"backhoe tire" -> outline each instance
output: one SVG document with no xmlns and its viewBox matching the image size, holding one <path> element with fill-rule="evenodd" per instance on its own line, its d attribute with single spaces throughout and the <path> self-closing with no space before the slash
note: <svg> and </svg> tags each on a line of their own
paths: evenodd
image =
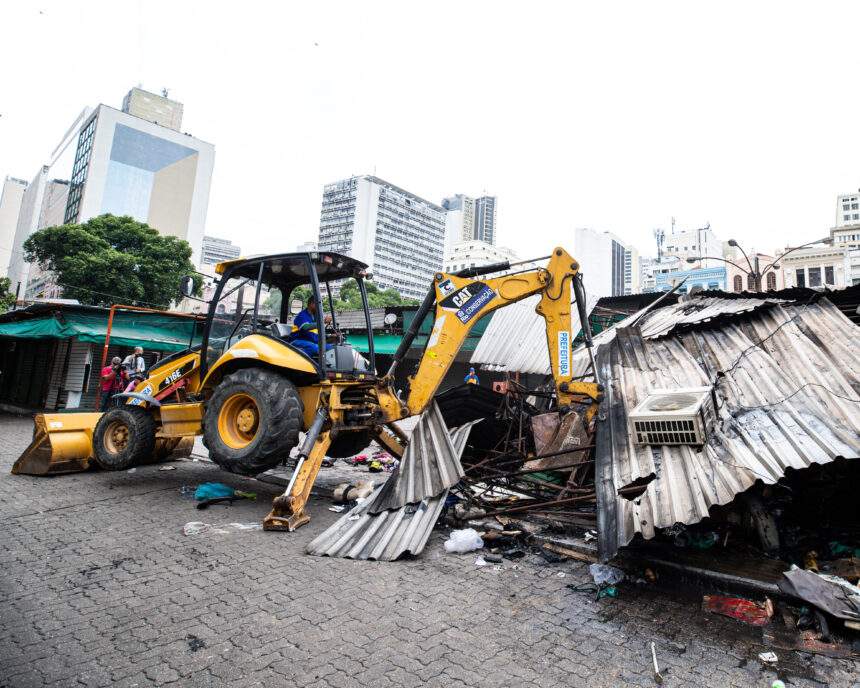
<svg viewBox="0 0 860 688">
<path fill-rule="evenodd" d="M 93 435 L 93 455 L 97 465 L 106 470 L 126 470 L 149 461 L 155 445 L 156 421 L 147 409 L 137 406 L 123 405 L 111 408 L 102 415 L 96 425 Z"/>
<path fill-rule="evenodd" d="M 348 458 L 354 456 L 369 446 L 371 439 L 368 432 L 360 431 L 354 432 L 346 432 L 342 433 L 332 441 L 326 452 L 326 456 L 332 458 Z"/>
<path fill-rule="evenodd" d="M 225 376 L 215 389 L 207 405 L 203 425 L 204 435 L 210 458 L 224 470 L 243 475 L 255 475 L 274 467 L 287 457 L 298 442 L 304 408 L 298 390 L 293 383 L 278 373 L 263 368 L 246 368 Z"/>
</svg>

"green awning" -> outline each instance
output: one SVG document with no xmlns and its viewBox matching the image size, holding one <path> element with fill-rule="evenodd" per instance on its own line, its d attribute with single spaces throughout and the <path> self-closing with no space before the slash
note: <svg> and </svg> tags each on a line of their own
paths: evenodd
<svg viewBox="0 0 860 688">
<path fill-rule="evenodd" d="M 375 353 L 382 354 L 394 354 L 403 338 L 398 335 L 374 335 L 373 338 Z M 367 337 L 365 335 L 349 334 L 346 339 L 355 349 L 366 354 L 369 350 Z"/>
<path fill-rule="evenodd" d="M 193 325 L 193 319 L 159 313 L 116 311 L 112 325 L 110 343 L 122 346 L 137 346 L 162 351 L 178 351 L 188 347 Z M 109 312 L 96 312 L 65 307 L 61 312 L 14 322 L 0 322 L 0 337 L 18 339 L 41 339 L 77 337 L 81 341 L 104 344 L 107 333 Z"/>
</svg>

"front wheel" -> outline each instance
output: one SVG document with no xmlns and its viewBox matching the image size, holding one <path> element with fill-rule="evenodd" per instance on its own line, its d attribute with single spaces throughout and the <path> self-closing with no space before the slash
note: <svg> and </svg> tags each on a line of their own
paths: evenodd
<svg viewBox="0 0 860 688">
<path fill-rule="evenodd" d="M 204 435 L 210 458 L 224 470 L 244 475 L 255 475 L 278 465 L 296 445 L 302 425 L 303 405 L 297 389 L 288 379 L 272 371 L 256 368 L 247 368 L 225 376 L 216 388 L 207 406 L 204 421 Z"/>
<path fill-rule="evenodd" d="M 93 456 L 99 466 L 107 470 L 123 470 L 140 465 L 149 460 L 155 445 L 156 423 L 150 411 L 138 406 L 125 405 L 112 408 L 102 414 L 94 430 L 93 437 Z"/>
</svg>

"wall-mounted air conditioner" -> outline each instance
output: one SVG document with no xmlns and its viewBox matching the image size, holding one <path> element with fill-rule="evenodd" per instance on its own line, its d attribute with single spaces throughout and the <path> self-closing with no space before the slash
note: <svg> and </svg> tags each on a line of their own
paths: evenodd
<svg viewBox="0 0 860 688">
<path fill-rule="evenodd" d="M 630 430 L 636 444 L 667 445 L 703 445 L 713 427 L 715 420 L 715 412 L 710 387 L 675 389 L 655 389 L 629 414 Z"/>
</svg>

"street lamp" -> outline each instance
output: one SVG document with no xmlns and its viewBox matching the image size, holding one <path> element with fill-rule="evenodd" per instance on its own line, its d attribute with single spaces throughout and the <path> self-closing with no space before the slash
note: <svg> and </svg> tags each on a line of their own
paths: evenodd
<svg viewBox="0 0 860 688">
<path fill-rule="evenodd" d="M 686 258 L 688 263 L 695 263 L 705 259 L 714 260 L 719 260 L 726 263 L 731 264 L 738 268 L 747 275 L 752 275 L 754 279 L 755 289 L 757 292 L 761 292 L 762 277 L 764 277 L 768 270 L 776 270 L 780 268 L 779 261 L 785 258 L 789 254 L 797 250 L 821 243 L 832 243 L 832 237 L 826 237 L 798 246 L 791 248 L 765 267 L 762 271 L 759 268 L 759 260 L 758 255 L 754 256 L 755 262 L 755 268 L 746 253 L 736 240 L 730 239 L 727 243 L 731 246 L 739 248 L 743 254 L 750 269 L 749 271 L 745 271 L 735 263 L 726 259 L 713 256 L 699 256 Z"/>
</svg>

